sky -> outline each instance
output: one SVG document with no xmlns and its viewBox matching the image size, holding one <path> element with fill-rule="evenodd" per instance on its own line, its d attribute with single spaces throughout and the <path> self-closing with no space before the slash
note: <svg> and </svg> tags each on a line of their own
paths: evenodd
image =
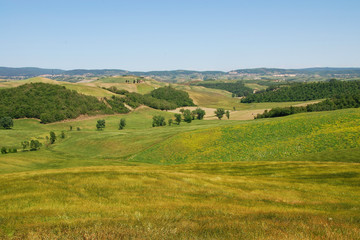
<svg viewBox="0 0 360 240">
<path fill-rule="evenodd" d="M 48 0 L 44 1 L 32 0 L 0 0 L 0 66 L 13 67 L 34 67 L 68 69 L 123 69 L 133 71 L 172 70 L 180 69 L 197 70 L 217 70 L 228 71 L 236 69 L 264 67 L 289 68 L 322 67 L 360 67 L 360 0 L 311 0 L 136 0 Z"/>
</svg>

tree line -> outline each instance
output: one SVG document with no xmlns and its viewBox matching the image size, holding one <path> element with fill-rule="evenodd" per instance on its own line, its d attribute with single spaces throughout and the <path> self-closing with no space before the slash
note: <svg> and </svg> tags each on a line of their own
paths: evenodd
<svg viewBox="0 0 360 240">
<path fill-rule="evenodd" d="M 360 93 L 355 95 L 345 95 L 339 96 L 329 99 L 323 101 L 315 104 L 311 104 L 303 107 L 292 107 L 274 108 L 269 111 L 265 110 L 264 114 L 258 114 L 254 119 L 266 118 L 270 118 L 277 117 L 286 116 L 298 113 L 306 112 L 327 111 L 349 108 L 360 108 Z"/>
<path fill-rule="evenodd" d="M 113 108 L 122 103 L 126 103 L 128 105 L 133 108 L 137 108 L 141 105 L 145 105 L 155 109 L 168 110 L 175 109 L 179 107 L 190 106 L 195 106 L 192 99 L 189 96 L 187 92 L 181 90 L 177 90 L 171 87 L 164 87 L 156 89 L 152 91 L 148 94 L 143 95 L 138 93 L 133 92 L 129 92 L 126 90 L 120 90 L 113 86 L 105 89 L 117 94 L 124 95 L 124 97 L 113 96 L 110 100 L 106 99 Z M 122 108 L 122 106 L 119 107 Z"/>
<path fill-rule="evenodd" d="M 302 83 L 292 83 L 286 86 L 271 86 L 265 90 L 254 93 L 249 95 L 241 100 L 242 103 L 263 102 L 278 102 L 301 101 L 305 101 L 318 99 L 331 98 L 340 95 L 344 94 L 348 95 L 360 93 L 360 81 L 341 81 L 334 79 L 332 79 L 326 82 Z"/>
</svg>

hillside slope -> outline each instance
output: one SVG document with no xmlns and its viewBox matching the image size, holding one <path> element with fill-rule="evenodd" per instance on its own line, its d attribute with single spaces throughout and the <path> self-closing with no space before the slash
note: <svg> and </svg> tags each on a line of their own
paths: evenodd
<svg viewBox="0 0 360 240">
<path fill-rule="evenodd" d="M 174 164 L 204 162 L 251 161 L 270 159 L 279 159 L 290 156 L 294 156 L 308 153 L 319 152 L 337 149 L 355 148 L 360 147 L 360 112 L 357 108 L 337 111 L 318 113 L 299 114 L 279 119 L 267 120 L 259 120 L 249 123 L 238 124 L 231 126 L 220 127 L 190 132 L 182 133 L 161 144 L 155 146 L 135 156 L 132 160 L 142 162 L 162 164 Z"/>
<path fill-rule="evenodd" d="M 15 88 L 4 89 L 0 90 L 0 116 L 9 116 L 13 118 L 38 118 L 44 123 L 54 122 L 66 119 L 75 118 L 83 114 L 98 114 L 113 113 L 113 110 L 107 107 L 104 102 L 99 101 L 97 98 L 80 94 L 75 91 L 68 90 L 63 86 L 53 84 L 37 83 L 31 83 L 29 84 L 25 84 Z M 120 110 L 124 113 L 128 111 L 123 104 Z"/>
</svg>

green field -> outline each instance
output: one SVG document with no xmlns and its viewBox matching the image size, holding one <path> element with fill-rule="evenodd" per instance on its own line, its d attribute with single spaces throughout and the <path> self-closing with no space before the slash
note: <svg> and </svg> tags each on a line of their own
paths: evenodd
<svg viewBox="0 0 360 240">
<path fill-rule="evenodd" d="M 298 114 L 281 118 L 242 121 L 230 120 L 197 120 L 190 123 L 152 128 L 153 115 L 162 115 L 166 119 L 173 118 L 173 113 L 141 107 L 128 114 L 83 117 L 79 119 L 42 125 L 35 119 L 15 119 L 13 129 L 0 131 L 0 147 L 17 148 L 19 153 L 0 154 L 0 239 L 262 239 L 360 239 L 360 109 L 352 109 Z M 225 91 L 192 86 L 176 85 L 178 89 L 186 89 L 200 106 L 224 107 L 230 109 L 235 102 L 240 110 L 264 109 L 291 103 L 241 104 Z M 36 139 L 45 144 L 39 151 L 22 152 L 20 141 Z M 46 137 L 53 130 L 58 137 L 54 145 L 46 145 Z M 102 131 L 97 131 L 95 126 L 98 119 L 106 119 L 106 128 Z M 92 89 L 104 90 L 95 86 L 85 84 L 90 95 L 102 94 Z M 118 130 L 119 118 L 126 118 L 127 124 L 124 130 Z M 81 89 L 73 90 L 86 91 L 80 84 L 73 84 Z M 59 138 L 61 131 L 65 132 L 65 139 Z M 150 88 L 140 89 L 146 94 Z"/>
</svg>

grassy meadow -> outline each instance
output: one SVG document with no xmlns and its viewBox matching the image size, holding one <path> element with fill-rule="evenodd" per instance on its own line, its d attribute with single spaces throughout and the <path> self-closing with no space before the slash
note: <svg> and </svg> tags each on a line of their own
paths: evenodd
<svg viewBox="0 0 360 240">
<path fill-rule="evenodd" d="M 17 148 L 19 153 L 0 154 L 0 239 L 345 239 L 360 239 L 360 109 L 352 109 L 298 114 L 280 118 L 241 121 L 233 120 L 196 120 L 191 123 L 152 128 L 152 116 L 161 115 L 168 119 L 173 118 L 173 113 L 141 107 L 127 114 L 96 116 L 84 116 L 78 119 L 41 125 L 38 119 L 15 119 L 13 129 L 7 130 L 0 129 L 0 147 Z M 235 103 L 237 109 L 246 111 L 266 109 L 276 106 L 286 106 L 305 103 L 272 103 L 242 104 L 225 91 L 176 84 L 176 88 L 185 89 L 199 106 L 206 107 L 223 107 L 230 110 Z M 110 79 L 102 83 L 69 84 L 77 91 L 100 97 L 112 94 L 100 88 L 96 84 L 121 84 Z M 36 139 L 43 143 L 41 150 L 22 152 L 20 141 Z M 137 92 L 147 93 L 157 86 L 153 81 L 135 85 Z M 54 145 L 47 144 L 46 138 L 52 130 L 58 137 Z M 102 131 L 97 131 L 95 126 L 98 119 L 106 119 L 106 128 Z M 124 130 L 118 130 L 119 120 L 125 117 L 127 124 Z M 62 130 L 66 133 L 64 140 L 59 137 Z"/>
</svg>

